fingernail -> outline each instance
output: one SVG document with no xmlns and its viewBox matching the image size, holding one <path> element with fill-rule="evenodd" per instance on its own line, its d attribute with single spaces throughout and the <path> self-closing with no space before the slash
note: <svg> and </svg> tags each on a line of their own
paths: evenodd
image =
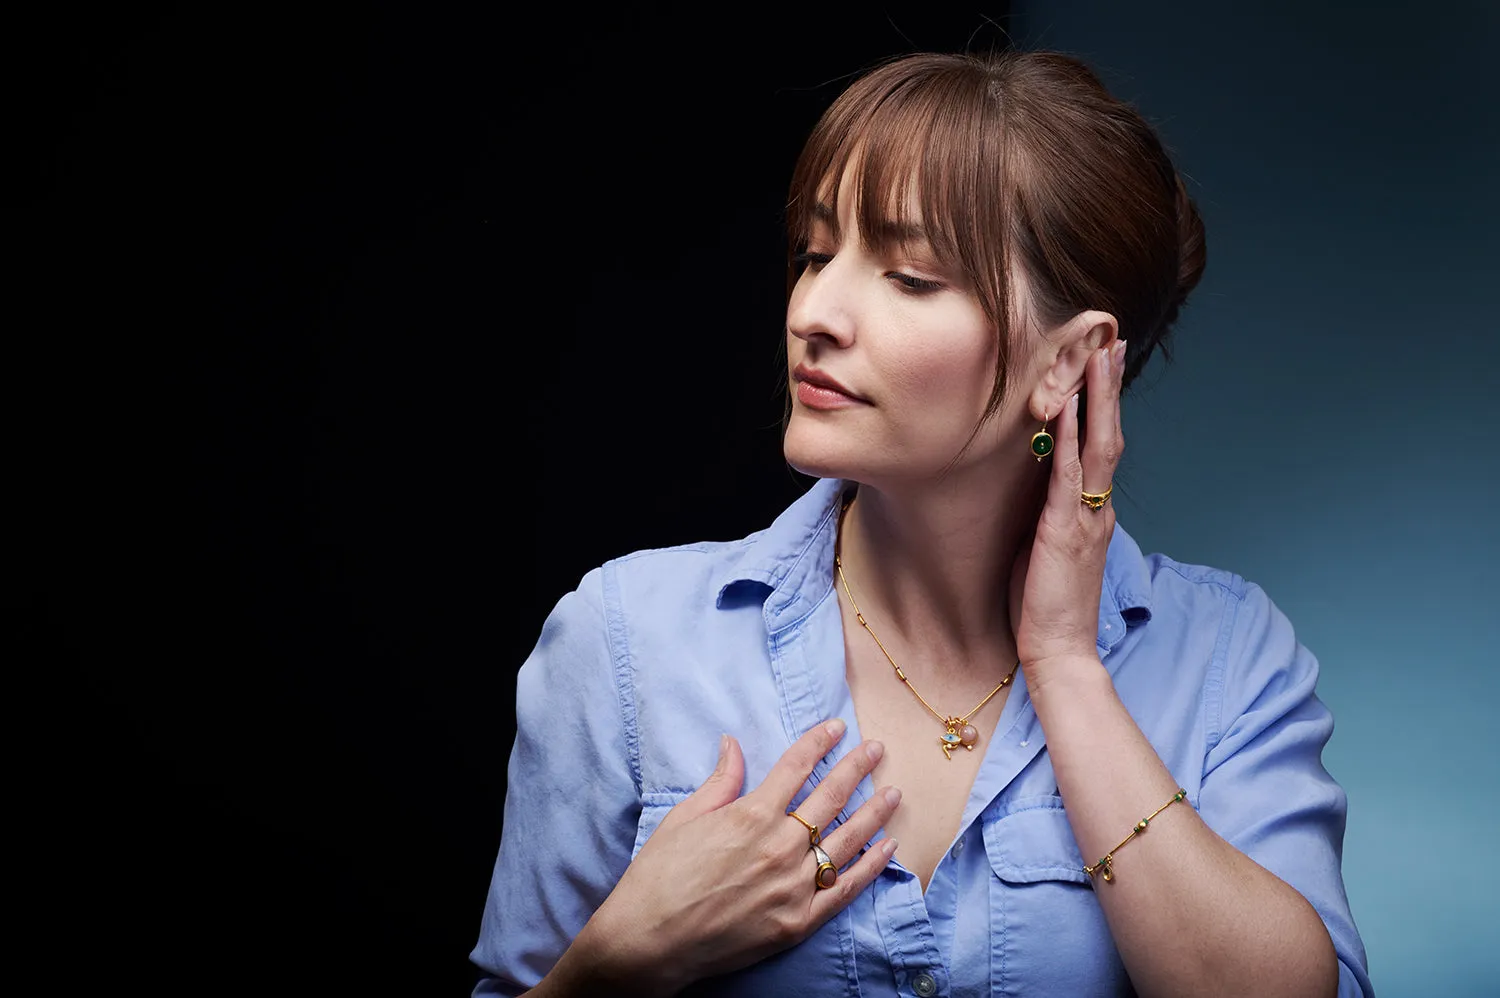
<svg viewBox="0 0 1500 998">
<path fill-rule="evenodd" d="M 1115 367 L 1117 372 L 1123 369 L 1127 346 L 1127 341 L 1119 340 L 1115 348 Z"/>
<path fill-rule="evenodd" d="M 883 744 L 878 741 L 870 741 L 865 748 L 865 752 L 871 763 L 878 763 L 883 756 L 884 750 Z"/>
<path fill-rule="evenodd" d="M 725 765 L 729 744 L 729 737 L 726 733 L 721 735 L 721 739 L 719 747 L 719 756 L 716 768 L 715 773 L 721 772 Z"/>
<path fill-rule="evenodd" d="M 1075 393 L 1071 398 L 1069 404 L 1070 414 L 1074 415 L 1078 412 L 1079 394 Z"/>
<path fill-rule="evenodd" d="M 892 808 L 898 806 L 902 798 L 902 793 L 898 788 L 890 787 L 885 790 L 883 796 L 887 804 Z"/>
<path fill-rule="evenodd" d="M 832 737 L 836 739 L 840 738 L 846 729 L 846 724 L 840 719 L 836 718 L 827 722 L 824 727 L 826 732 Z"/>
<path fill-rule="evenodd" d="M 884 857 L 888 859 L 893 855 L 896 850 L 898 843 L 894 838 L 888 837 L 882 840 L 881 847 L 881 852 Z"/>
</svg>

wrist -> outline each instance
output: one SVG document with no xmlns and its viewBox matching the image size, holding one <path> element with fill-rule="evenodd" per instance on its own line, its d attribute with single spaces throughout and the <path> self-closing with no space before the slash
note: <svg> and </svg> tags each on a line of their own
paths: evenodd
<svg viewBox="0 0 1500 998">
<path fill-rule="evenodd" d="M 615 924 L 607 901 L 583 927 L 548 978 L 556 976 L 561 986 L 558 995 L 585 995 L 608 994 L 624 998 L 674 995 L 690 982 L 673 977 L 670 972 L 674 962 L 665 955 L 649 952 L 640 939 L 624 925 Z"/>
<path fill-rule="evenodd" d="M 1028 695 L 1036 709 L 1041 712 L 1048 701 L 1074 700 L 1106 690 L 1113 692 L 1112 682 L 1098 654 L 1065 656 L 1033 662 L 1023 662 L 1022 667 L 1025 677 Z"/>
</svg>

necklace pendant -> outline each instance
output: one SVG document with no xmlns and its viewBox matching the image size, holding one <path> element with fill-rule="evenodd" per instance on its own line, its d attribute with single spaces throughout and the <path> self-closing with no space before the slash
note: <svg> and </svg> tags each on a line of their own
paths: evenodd
<svg viewBox="0 0 1500 998">
<path fill-rule="evenodd" d="M 961 747 L 972 752 L 978 737 L 977 728 L 958 717 L 948 717 L 944 722 L 946 730 L 939 738 L 945 757 L 951 760 L 951 752 Z"/>
<path fill-rule="evenodd" d="M 951 761 L 951 753 L 960 746 L 972 749 L 972 744 L 964 741 L 963 735 L 959 729 L 963 723 L 960 719 L 951 717 L 945 720 L 946 729 L 939 739 L 946 758 Z M 973 731 L 971 726 L 963 725 L 965 729 Z"/>
</svg>

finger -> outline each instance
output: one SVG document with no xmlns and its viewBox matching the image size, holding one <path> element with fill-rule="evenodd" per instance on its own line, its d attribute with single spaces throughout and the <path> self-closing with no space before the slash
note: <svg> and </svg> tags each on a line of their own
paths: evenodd
<svg viewBox="0 0 1500 998">
<path fill-rule="evenodd" d="M 772 767 L 762 784 L 751 793 L 768 798 L 784 812 L 791 800 L 806 780 L 816 763 L 824 757 L 842 737 L 845 731 L 845 723 L 836 718 L 816 725 L 790 746 Z"/>
<path fill-rule="evenodd" d="M 841 873 L 832 887 L 820 890 L 815 887 L 813 880 L 816 869 L 815 861 L 808 867 L 808 882 L 813 891 L 809 914 L 814 930 L 852 902 L 887 866 L 897 847 L 896 839 L 887 837 L 877 843 L 855 862 Z"/>
<path fill-rule="evenodd" d="M 863 744 L 846 755 L 797 808 L 797 813 L 821 829 L 834 819 L 844 807 L 862 779 L 873 770 L 883 756 L 884 745 L 877 741 L 871 741 Z"/>
<path fill-rule="evenodd" d="M 1083 470 L 1082 489 L 1094 493 L 1102 493 L 1110 487 L 1118 460 L 1118 453 L 1120 376 L 1117 372 L 1121 365 L 1115 361 L 1117 341 L 1091 358 L 1087 374 L 1091 416 L 1080 456 Z"/>
<path fill-rule="evenodd" d="M 695 791 L 672 808 L 662 821 L 661 825 L 689 820 L 722 807 L 739 798 L 743 787 L 744 773 L 744 758 L 738 741 L 725 733 L 721 738 L 720 755 L 716 769 Z"/>
<path fill-rule="evenodd" d="M 865 845 L 891 818 L 901 801 L 901 791 L 894 787 L 885 787 L 880 790 L 823 841 L 822 846 L 836 865 L 842 867 L 856 856 Z"/>
<path fill-rule="evenodd" d="M 1079 503 L 1079 495 L 1082 488 L 1082 469 L 1079 457 L 1078 442 L 1078 395 L 1074 394 L 1065 404 L 1058 418 L 1057 445 L 1054 450 L 1052 471 L 1046 504 L 1059 512 L 1071 514 L 1073 505 Z"/>
</svg>

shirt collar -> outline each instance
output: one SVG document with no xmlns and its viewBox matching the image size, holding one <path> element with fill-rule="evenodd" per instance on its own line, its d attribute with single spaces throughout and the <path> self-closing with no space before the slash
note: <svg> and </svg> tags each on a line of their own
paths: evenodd
<svg viewBox="0 0 1500 998">
<path fill-rule="evenodd" d="M 839 479 L 819 479 L 766 529 L 747 538 L 747 545 L 717 580 L 717 605 L 724 608 L 742 583 L 756 584 L 765 595 L 765 613 L 772 627 L 800 619 L 823 599 L 832 586 L 831 571 L 839 503 L 847 484 Z M 1098 646 L 1103 655 L 1123 638 L 1128 628 L 1151 619 L 1151 574 L 1140 547 L 1117 522 L 1107 553 L 1099 616 Z"/>
</svg>

